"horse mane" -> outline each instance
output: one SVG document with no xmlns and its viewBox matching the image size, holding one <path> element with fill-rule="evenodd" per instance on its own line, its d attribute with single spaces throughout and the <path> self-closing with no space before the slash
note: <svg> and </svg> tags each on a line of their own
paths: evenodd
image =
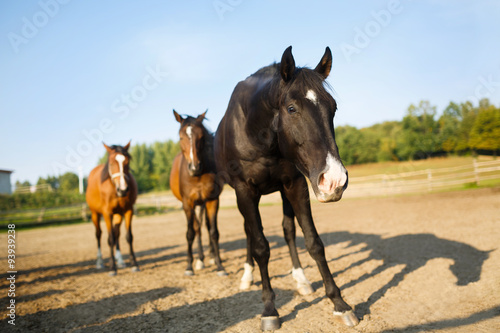
<svg viewBox="0 0 500 333">
<path fill-rule="evenodd" d="M 109 153 L 108 155 L 108 159 L 104 165 L 104 167 L 101 173 L 101 183 L 105 182 L 109 177 L 110 179 L 109 166 Z M 118 153 L 123 155 L 126 156 L 129 160 L 133 158 L 131 156 L 128 152 L 124 147 L 117 145 L 113 145 L 109 147 Z"/>
<path fill-rule="evenodd" d="M 266 98 L 267 102 L 274 108 L 278 108 L 279 102 L 286 91 L 292 87 L 297 88 L 302 97 L 306 95 L 308 90 L 312 89 L 317 92 L 320 99 L 328 100 L 333 96 L 329 92 L 334 93 L 333 89 L 321 74 L 317 73 L 315 70 L 305 67 L 297 67 L 289 83 L 287 83 L 288 89 L 284 90 L 280 89 L 281 85 L 283 84 L 280 72 L 280 63 L 276 63 L 263 67 L 247 78 L 269 80 L 269 89 Z M 272 92 L 281 91 L 281 94 L 278 94 L 278 100 L 273 100 L 272 95 L 277 96 Z M 293 85 L 297 82 L 300 82 L 300 84 Z"/>
</svg>

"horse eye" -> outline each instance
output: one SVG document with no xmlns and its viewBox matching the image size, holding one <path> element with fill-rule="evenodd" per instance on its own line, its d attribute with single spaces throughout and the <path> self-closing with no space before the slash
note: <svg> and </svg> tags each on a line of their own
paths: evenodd
<svg viewBox="0 0 500 333">
<path fill-rule="evenodd" d="M 295 113 L 296 111 L 296 110 L 293 106 L 289 106 L 287 110 L 289 114 L 290 113 Z"/>
</svg>

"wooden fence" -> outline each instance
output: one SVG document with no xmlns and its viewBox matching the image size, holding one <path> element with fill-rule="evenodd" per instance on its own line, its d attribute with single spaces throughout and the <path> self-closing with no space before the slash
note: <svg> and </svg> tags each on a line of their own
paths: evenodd
<svg viewBox="0 0 500 333">
<path fill-rule="evenodd" d="M 408 193 L 420 193 L 461 188 L 465 186 L 473 186 L 486 185 L 486 183 L 496 182 L 500 183 L 500 160 L 496 160 L 484 162 L 478 162 L 475 160 L 470 164 L 448 168 L 430 169 L 394 174 L 381 174 L 363 177 L 349 177 L 349 185 L 348 189 L 345 193 L 345 197 L 387 196 Z"/>
</svg>

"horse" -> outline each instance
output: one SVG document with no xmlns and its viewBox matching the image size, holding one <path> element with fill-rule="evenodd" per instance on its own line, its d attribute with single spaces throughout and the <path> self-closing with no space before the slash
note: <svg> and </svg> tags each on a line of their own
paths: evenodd
<svg viewBox="0 0 500 333">
<path fill-rule="evenodd" d="M 124 147 L 116 145 L 108 146 L 104 143 L 103 144 L 108 153 L 108 159 L 106 163 L 97 166 L 90 173 L 88 179 L 88 184 L 86 192 L 86 200 L 89 207 L 96 232 L 96 237 L 98 246 L 96 268 L 104 268 L 101 250 L 101 233 L 100 220 L 102 215 L 105 221 L 108 233 L 108 243 L 110 248 L 111 264 L 109 275 L 116 275 L 117 269 L 115 258 L 120 268 L 125 267 L 119 246 L 120 226 L 124 217 L 127 232 L 126 238 L 130 248 L 130 263 L 134 272 L 139 270 L 132 244 L 133 239 L 132 228 L 133 206 L 136 200 L 138 191 L 137 184 L 129 169 L 129 162 L 131 158 L 128 152 L 130 146 L 130 142 Z M 112 255 L 116 244 L 116 256 Z"/>
<path fill-rule="evenodd" d="M 227 183 L 235 189 L 239 211 L 243 217 L 249 255 L 244 267 L 251 272 L 254 258 L 258 265 L 262 280 L 262 298 L 264 305 L 261 321 L 261 330 L 274 330 L 280 327 L 279 315 L 274 303 L 275 295 L 271 285 L 268 270 L 270 253 L 269 244 L 263 232 L 262 220 L 258 208 L 260 196 L 280 190 L 283 203 L 283 225 L 284 235 L 291 253 L 294 269 L 300 269 L 300 264 L 295 256 L 295 231 L 294 218 L 296 217 L 304 235 L 306 248 L 316 262 L 323 279 L 326 294 L 334 305 L 333 317 L 348 326 L 356 326 L 359 321 L 352 309 L 342 298 L 340 290 L 335 283 L 325 258 L 324 246 L 313 222 L 307 181 L 307 177 L 319 202 L 332 202 L 340 200 L 348 184 L 348 174 L 340 159 L 335 139 L 333 120 L 337 108 L 336 101 L 327 90 L 326 79 L 331 71 L 332 55 L 328 47 L 316 68 L 296 67 L 291 45 L 284 52 L 280 62 L 262 68 L 235 86 L 226 111 L 215 134 L 214 153 L 220 183 Z"/>
<path fill-rule="evenodd" d="M 219 198 L 222 188 L 217 182 L 216 171 L 213 150 L 213 136 L 202 124 L 207 111 L 199 115 L 195 118 L 190 116 L 184 118 L 173 109 L 175 119 L 181 124 L 179 132 L 181 152 L 174 159 L 170 176 L 170 187 L 176 198 L 181 201 L 187 220 L 187 231 L 186 235 L 188 246 L 187 252 L 188 256 L 185 275 L 189 276 L 194 275 L 192 247 L 195 235 L 198 239 L 199 257 L 195 266 L 196 270 L 204 268 L 204 257 L 201 238 L 201 230 L 203 215 L 205 215 L 207 228 L 209 233 L 210 253 L 217 267 L 217 276 L 226 276 L 227 274 L 221 262 L 219 250 L 219 234 L 217 224 L 217 217 L 219 206 Z M 195 210 L 196 206 L 201 206 L 199 217 L 196 216 Z"/>
</svg>

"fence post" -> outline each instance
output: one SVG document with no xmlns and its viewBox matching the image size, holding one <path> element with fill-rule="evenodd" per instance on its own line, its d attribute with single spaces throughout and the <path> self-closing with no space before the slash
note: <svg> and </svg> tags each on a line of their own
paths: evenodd
<svg viewBox="0 0 500 333">
<path fill-rule="evenodd" d="M 428 174 L 428 178 L 427 176 L 428 184 L 428 191 L 431 192 L 432 190 L 432 173 L 431 169 L 429 169 L 427 170 Z"/>
<path fill-rule="evenodd" d="M 43 220 L 46 208 L 44 206 L 41 210 L 39 215 L 37 219 L 38 222 L 42 222 Z"/>
<path fill-rule="evenodd" d="M 88 221 L 87 214 L 87 208 L 86 210 L 87 205 L 83 203 L 82 202 L 82 206 L 81 213 L 83 222 L 84 221 Z"/>
<path fill-rule="evenodd" d="M 478 167 L 477 160 L 475 157 L 473 160 L 473 164 L 475 180 L 477 186 L 479 186 L 479 171 Z"/>
</svg>

